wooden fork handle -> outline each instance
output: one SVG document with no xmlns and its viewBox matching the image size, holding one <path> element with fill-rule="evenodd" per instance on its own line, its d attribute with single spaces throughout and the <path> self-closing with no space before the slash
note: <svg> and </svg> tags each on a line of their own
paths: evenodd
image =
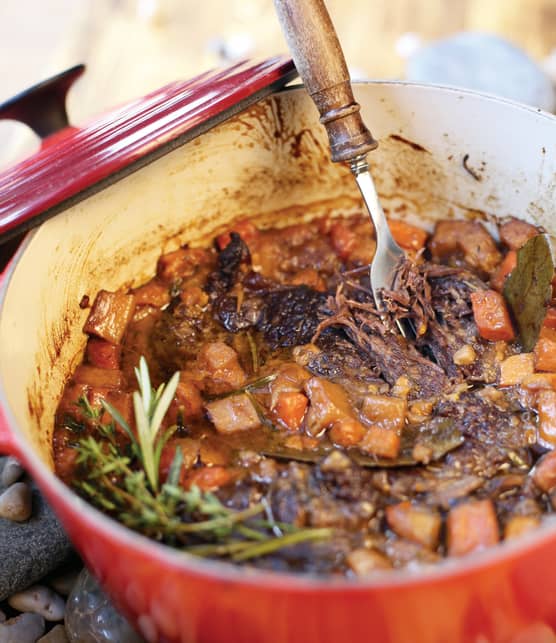
<svg viewBox="0 0 556 643">
<path fill-rule="evenodd" d="M 321 123 L 325 126 L 329 138 L 333 161 L 348 161 L 358 156 L 363 155 L 376 148 L 377 144 L 361 118 L 359 105 L 354 99 L 346 63 L 337 35 L 323 0 L 273 0 L 281 26 L 299 74 L 318 109 Z"/>
</svg>

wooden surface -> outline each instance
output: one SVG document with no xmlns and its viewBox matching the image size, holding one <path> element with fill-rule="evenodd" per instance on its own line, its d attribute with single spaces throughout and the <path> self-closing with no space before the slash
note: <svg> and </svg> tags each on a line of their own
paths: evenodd
<svg viewBox="0 0 556 643">
<path fill-rule="evenodd" d="M 0 46 L 2 55 L 0 100 L 5 99 L 27 86 L 78 62 L 86 62 L 89 70 L 72 92 L 69 101 L 70 118 L 78 123 L 110 106 L 142 94 L 174 79 L 188 77 L 223 62 L 222 50 L 233 56 L 267 56 L 286 51 L 286 45 L 270 0 L 99 0 L 0 0 Z M 382 78 L 403 77 L 404 61 L 396 51 L 396 44 L 402 33 L 415 32 L 426 42 L 465 29 L 489 31 L 509 38 L 539 61 L 556 47 L 556 0 L 328 0 L 327 4 L 345 52 L 348 65 L 359 76 Z M 33 137 L 26 134 L 23 127 L 0 122 L 0 164 L 14 154 L 14 148 L 33 146 Z"/>
</svg>

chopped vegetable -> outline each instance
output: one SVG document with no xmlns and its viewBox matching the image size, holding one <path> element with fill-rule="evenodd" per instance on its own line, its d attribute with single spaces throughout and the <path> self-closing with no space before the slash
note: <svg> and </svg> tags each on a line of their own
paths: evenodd
<svg viewBox="0 0 556 643">
<path fill-rule="evenodd" d="M 341 259 L 347 259 L 355 247 L 357 238 L 354 232 L 347 227 L 345 223 L 341 221 L 337 221 L 331 225 L 329 232 L 333 248 Z"/>
<path fill-rule="evenodd" d="M 499 226 L 499 232 L 501 241 L 512 250 L 517 250 L 523 246 L 529 239 L 539 234 L 538 229 L 533 225 L 518 219 L 513 218 Z"/>
<path fill-rule="evenodd" d="M 401 438 L 398 430 L 393 428 L 388 428 L 378 424 L 369 426 L 363 438 L 359 444 L 359 448 L 366 453 L 374 455 L 378 457 L 391 458 L 396 458 L 400 452 L 401 444 Z"/>
<path fill-rule="evenodd" d="M 434 549 L 438 545 L 442 520 L 440 514 L 426 506 L 413 504 L 409 501 L 405 501 L 394 505 L 391 505 L 386 508 L 386 517 L 389 527 L 400 536 L 429 548 Z"/>
<path fill-rule="evenodd" d="M 500 363 L 500 369 L 499 386 L 513 386 L 521 383 L 528 376 L 533 374 L 534 370 L 534 355 L 531 353 L 521 353 L 509 357 Z"/>
<path fill-rule="evenodd" d="M 347 557 L 346 561 L 350 569 L 358 576 L 366 576 L 380 570 L 386 570 L 391 568 L 392 564 L 386 556 L 377 551 L 372 549 L 358 548 L 350 552 Z"/>
<path fill-rule="evenodd" d="M 403 399 L 381 395 L 368 395 L 363 399 L 362 414 L 369 422 L 396 431 L 400 431 L 404 425 L 407 411 L 407 401 Z"/>
<path fill-rule="evenodd" d="M 515 515 L 510 518 L 506 524 L 504 532 L 504 537 L 506 540 L 515 538 L 520 536 L 523 534 L 535 529 L 540 523 L 539 517 L 533 516 L 527 516 Z"/>
<path fill-rule="evenodd" d="M 310 401 L 310 406 L 307 417 L 307 424 L 308 430 L 311 435 L 317 435 L 323 430 L 329 427 L 338 420 L 349 418 L 354 418 L 354 413 L 346 392 L 341 386 L 319 377 L 313 377 L 305 383 L 305 391 Z"/>
<path fill-rule="evenodd" d="M 223 342 L 212 342 L 202 346 L 197 359 L 198 370 L 209 380 L 208 385 L 209 392 L 216 394 L 237 389 L 245 384 L 247 377 L 245 372 L 239 363 L 238 356 L 235 350 Z"/>
<path fill-rule="evenodd" d="M 490 280 L 490 284 L 493 289 L 499 292 L 502 292 L 507 278 L 515 268 L 517 264 L 517 252 L 514 250 L 510 250 L 496 269 L 492 275 Z"/>
<path fill-rule="evenodd" d="M 233 395 L 207 403 L 206 408 L 209 418 L 218 432 L 223 434 L 227 434 L 255 429 L 261 426 L 261 422 L 256 409 L 251 399 L 248 394 L 244 393 L 238 395 Z"/>
<path fill-rule="evenodd" d="M 556 485 L 556 451 L 552 451 L 542 456 L 537 462 L 532 473 L 532 477 L 535 484 L 544 492 L 550 492 Z"/>
<path fill-rule="evenodd" d="M 539 423 L 538 427 L 540 440 L 547 445 L 552 447 L 556 447 L 556 391 L 552 390 L 540 390 L 537 394 L 537 407 L 539 419 Z"/>
<path fill-rule="evenodd" d="M 471 301 L 475 320 L 480 336 L 487 340 L 494 341 L 504 340 L 509 341 L 514 339 L 515 335 L 507 308 L 503 297 L 497 292 L 493 290 L 471 292 Z"/>
<path fill-rule="evenodd" d="M 556 330 L 549 328 L 543 328 L 541 331 L 540 336 L 534 348 L 535 369 L 541 371 L 556 372 Z"/>
<path fill-rule="evenodd" d="M 86 355 L 88 363 L 92 366 L 104 369 L 114 369 L 116 370 L 120 368 L 121 346 L 96 337 L 90 337 L 87 343 Z"/>
<path fill-rule="evenodd" d="M 101 290 L 96 297 L 84 327 L 84 332 L 96 336 L 113 344 L 119 344 L 122 339 L 128 323 L 132 317 L 135 305 L 135 300 L 134 295 L 125 293 L 120 291 L 112 292 Z"/>
<path fill-rule="evenodd" d="M 491 500 L 472 500 L 460 504 L 450 510 L 447 520 L 447 538 L 449 555 L 460 556 L 499 542 L 499 529 L 495 510 Z"/>
<path fill-rule="evenodd" d="M 301 427 L 308 403 L 307 397 L 303 393 L 283 391 L 278 397 L 275 408 L 277 415 L 281 422 L 290 430 L 297 430 Z"/>
<path fill-rule="evenodd" d="M 82 364 L 75 370 L 73 378 L 76 383 L 82 384 L 86 384 L 92 387 L 119 388 L 123 382 L 123 378 L 122 371 L 114 369 L 101 368 L 84 364 Z"/>
<path fill-rule="evenodd" d="M 403 221 L 390 219 L 389 222 L 389 227 L 392 235 L 397 243 L 404 249 L 417 251 L 424 248 L 428 235 L 426 231 Z"/>
<path fill-rule="evenodd" d="M 335 422 L 329 432 L 329 439 L 335 444 L 346 448 L 359 444 L 365 435 L 366 433 L 366 428 L 358 421 L 352 418 L 343 418 L 345 419 L 340 419 Z"/>
</svg>

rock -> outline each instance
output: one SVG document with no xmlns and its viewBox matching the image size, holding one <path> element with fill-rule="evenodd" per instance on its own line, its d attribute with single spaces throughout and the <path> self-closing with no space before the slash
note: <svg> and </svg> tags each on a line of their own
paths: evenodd
<svg viewBox="0 0 556 643">
<path fill-rule="evenodd" d="M 483 91 L 511 99 L 550 111 L 556 107 L 556 94 L 549 77 L 526 53 L 509 42 L 497 36 L 481 33 L 463 32 L 420 48 L 408 59 L 406 76 L 409 80 L 448 85 Z"/>
<path fill-rule="evenodd" d="M 0 611 L 0 623 L 2 623 L 6 621 L 6 617 L 5 613 L 1 610 Z"/>
<path fill-rule="evenodd" d="M 65 604 L 64 600 L 57 594 L 49 588 L 43 585 L 34 585 L 24 590 L 14 594 L 8 599 L 8 603 L 12 608 L 21 612 L 30 612 L 39 614 L 44 617 L 47 621 L 60 621 L 64 619 Z"/>
<path fill-rule="evenodd" d="M 71 592 L 80 574 L 82 567 L 80 567 L 64 571 L 53 575 L 48 579 L 47 584 L 58 593 L 64 596 L 68 596 Z"/>
<path fill-rule="evenodd" d="M 37 643 L 69 643 L 69 640 L 67 636 L 66 631 L 64 626 L 60 624 L 61 625 L 57 625 L 44 636 L 38 639 Z"/>
<path fill-rule="evenodd" d="M 44 619 L 38 614 L 25 613 L 4 622 L 0 624 L 0 643 L 36 643 L 37 639 L 44 633 L 45 625 Z"/>
<path fill-rule="evenodd" d="M 19 480 L 25 472 L 18 460 L 10 456 L 6 458 L 4 464 L 0 478 L 0 485 L 3 487 L 8 487 Z"/>
<path fill-rule="evenodd" d="M 33 488 L 32 495 L 33 513 L 27 522 L 19 523 L 0 518 L 0 601 L 36 582 L 65 562 L 72 552 L 71 546 L 62 528 L 44 499 L 37 490 Z"/>
<path fill-rule="evenodd" d="M 73 643 L 143 643 L 143 639 L 138 636 L 124 618 L 117 612 L 92 575 L 85 568 L 79 578 L 67 601 L 65 625 L 69 640 Z"/>
<path fill-rule="evenodd" d="M 0 518 L 3 518 L 14 521 L 21 522 L 28 520 L 31 514 L 32 508 L 32 503 L 31 490 L 28 484 L 24 482 L 16 482 L 6 489 L 0 496 Z"/>
</svg>

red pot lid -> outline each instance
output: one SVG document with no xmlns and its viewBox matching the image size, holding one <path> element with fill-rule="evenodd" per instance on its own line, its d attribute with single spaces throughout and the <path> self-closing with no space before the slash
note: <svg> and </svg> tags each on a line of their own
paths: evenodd
<svg viewBox="0 0 556 643">
<path fill-rule="evenodd" d="M 78 66 L 36 86 L 0 106 L 0 117 L 20 120 L 31 126 L 44 139 L 40 150 L 16 165 L 0 173 L 0 242 L 32 226 L 76 202 L 188 141 L 288 83 L 297 76 L 293 61 L 283 57 L 276 57 L 261 62 L 245 61 L 227 68 L 204 73 L 190 80 L 174 82 L 146 96 L 123 105 L 80 127 L 68 127 L 64 106 L 65 95 L 72 83 L 84 70 L 84 66 Z M 45 105 L 53 108 L 45 110 Z"/>
</svg>

